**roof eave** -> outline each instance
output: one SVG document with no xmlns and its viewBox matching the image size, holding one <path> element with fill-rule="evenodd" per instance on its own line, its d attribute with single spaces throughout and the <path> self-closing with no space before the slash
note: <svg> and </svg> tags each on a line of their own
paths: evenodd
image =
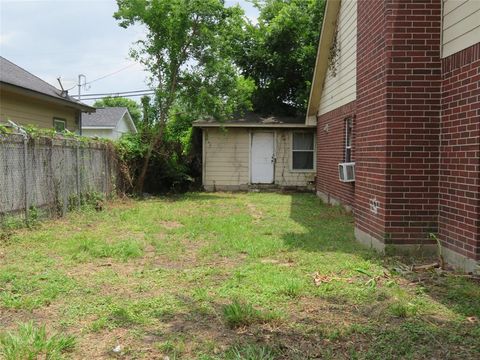
<svg viewBox="0 0 480 360">
<path fill-rule="evenodd" d="M 217 123 L 197 123 L 193 122 L 193 127 L 202 128 L 315 128 L 315 125 L 301 124 L 251 124 L 253 123 L 247 124 L 239 124 Z"/>
<path fill-rule="evenodd" d="M 306 121 L 307 124 L 316 124 L 316 119 L 323 90 L 324 83 L 328 68 L 328 61 L 330 50 L 334 37 L 341 1 L 342 0 L 327 0 L 325 9 L 324 16 L 317 54 L 314 73 L 307 110 Z"/>
<path fill-rule="evenodd" d="M 60 104 L 74 108 L 83 112 L 89 112 L 87 113 L 95 112 L 95 108 L 82 103 L 78 103 L 67 99 L 58 98 L 47 94 L 30 89 L 2 81 L 0 81 L 0 85 L 10 91 L 17 93 L 21 93 L 36 98 L 40 98 L 58 104 Z"/>
</svg>

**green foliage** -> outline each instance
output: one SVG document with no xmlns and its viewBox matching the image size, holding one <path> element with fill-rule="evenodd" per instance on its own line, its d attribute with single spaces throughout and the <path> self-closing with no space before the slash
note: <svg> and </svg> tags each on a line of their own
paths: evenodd
<svg viewBox="0 0 480 360">
<path fill-rule="evenodd" d="M 278 113 L 299 111 L 304 113 L 307 105 L 313 73 L 319 37 L 324 14 L 325 0 L 267 0 L 263 1 L 255 0 L 254 3 L 260 12 L 257 24 L 246 23 L 244 31 L 237 44 L 237 53 L 236 60 L 244 75 L 254 79 L 257 89 L 254 94 L 254 107 L 255 111 Z"/>
<path fill-rule="evenodd" d="M 133 121 L 137 127 L 142 127 L 142 113 L 139 104 L 135 101 L 131 99 L 120 97 L 107 97 L 102 99 L 95 101 L 96 102 L 92 105 L 97 108 L 116 107 L 126 107 L 131 115 Z"/>
<path fill-rule="evenodd" d="M 189 180 L 184 175 L 183 162 L 178 160 L 179 154 L 184 153 L 188 150 L 189 135 L 191 123 L 198 118 L 211 117 L 224 121 L 236 113 L 251 108 L 251 94 L 255 86 L 252 80 L 242 77 L 234 62 L 236 36 L 242 31 L 243 19 L 243 12 L 239 6 L 226 7 L 223 0 L 117 0 L 118 9 L 114 16 L 124 28 L 137 24 L 146 28 L 146 39 L 136 43 L 136 47 L 131 52 L 131 56 L 143 64 L 150 75 L 151 86 L 156 90 L 154 102 L 155 111 L 152 112 L 147 100 L 141 103 L 147 109 L 148 123 L 154 115 L 154 122 L 149 128 L 151 135 L 142 139 L 149 145 L 135 183 L 135 191 L 142 194 L 146 178 L 157 180 L 164 173 L 153 171 L 159 167 L 149 164 L 155 156 L 165 169 L 170 182 L 170 187 L 176 187 Z M 180 122 L 180 126 L 173 125 L 173 131 L 164 128 L 169 121 Z M 180 144 L 184 147 L 178 151 L 171 151 Z M 178 176 L 174 176 L 170 170 L 178 172 Z"/>
<path fill-rule="evenodd" d="M 181 190 L 189 187 L 193 180 L 191 173 L 190 159 L 185 149 L 188 149 L 190 142 L 190 127 L 182 133 L 183 129 L 181 126 L 177 133 L 172 134 L 169 130 L 163 133 L 163 141 L 154 150 L 149 162 L 148 175 L 145 187 L 145 192 L 158 193 Z M 140 171 L 154 136 L 154 131 L 143 131 L 142 133 L 134 134 L 126 134 L 116 143 L 116 148 L 120 158 L 123 162 L 128 173 L 126 176 L 131 179 L 132 185 L 137 181 Z"/>
<path fill-rule="evenodd" d="M 8 127 L 4 125 L 0 124 L 0 134 L 4 135 L 7 134 L 11 133 L 11 128 Z"/>
<path fill-rule="evenodd" d="M 147 28 L 146 39 L 138 43 L 136 48 L 132 50 L 132 56 L 143 63 L 150 74 L 152 84 L 156 89 L 156 103 L 159 113 L 158 120 L 163 123 L 170 117 L 173 105 L 180 106 L 183 111 L 193 111 L 198 114 L 209 116 L 224 117 L 248 105 L 249 93 L 253 86 L 244 84 L 246 80 L 240 80 L 236 67 L 232 64 L 233 48 L 230 42 L 242 28 L 242 19 L 243 11 L 237 6 L 227 8 L 222 0 L 167 0 L 159 1 L 137 0 L 117 0 L 118 10 L 114 15 L 122 27 L 128 27 L 135 24 L 141 24 Z"/>
<path fill-rule="evenodd" d="M 44 326 L 37 327 L 31 322 L 23 324 L 20 324 L 16 333 L 6 333 L 0 334 L 0 355 L 6 360 L 16 360 L 20 359 L 31 360 L 43 358 L 53 360 L 62 359 L 65 352 L 72 350 L 75 346 L 75 337 L 68 335 L 56 334 L 48 337 Z"/>
</svg>

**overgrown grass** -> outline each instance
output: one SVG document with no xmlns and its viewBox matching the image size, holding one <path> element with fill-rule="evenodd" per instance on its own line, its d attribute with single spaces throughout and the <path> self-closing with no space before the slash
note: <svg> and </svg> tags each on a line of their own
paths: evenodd
<svg viewBox="0 0 480 360">
<path fill-rule="evenodd" d="M 54 360 L 63 358 L 64 353 L 72 350 L 75 346 L 75 338 L 69 335 L 57 334 L 48 336 L 44 325 L 39 327 L 30 322 L 18 326 L 18 329 L 14 332 L 9 332 L 0 335 L 0 355 L 6 360 L 33 359 L 38 359 L 42 358 Z"/>
<path fill-rule="evenodd" d="M 476 359 L 480 357 L 480 285 L 466 278 L 435 273 L 415 274 L 398 271 L 398 259 L 382 257 L 360 246 L 354 239 L 352 217 L 339 208 L 324 205 L 315 196 L 307 194 L 193 194 L 156 198 L 143 201 L 119 201 L 104 204 L 104 211 L 72 212 L 64 219 L 36 224 L 35 229 L 9 229 L 8 241 L 0 240 L 0 318 L 2 337 L 10 339 L 9 331 L 17 338 L 16 343 L 30 344 L 30 335 L 17 329 L 17 323 L 32 320 L 42 328 L 43 323 L 54 333 L 76 333 L 76 345 L 66 357 L 87 358 L 122 356 L 129 358 L 224 359 L 407 358 L 411 359 L 448 358 Z M 3 353 L 11 348 L 12 339 L 1 344 Z M 118 344 L 122 354 L 111 353 Z"/>
<path fill-rule="evenodd" d="M 246 326 L 251 325 L 257 323 L 267 322 L 275 319 L 279 316 L 270 312 L 265 312 L 255 309 L 251 304 L 242 302 L 235 300 L 230 304 L 223 306 L 223 316 L 226 322 L 230 327 L 234 328 L 242 326 Z"/>
</svg>

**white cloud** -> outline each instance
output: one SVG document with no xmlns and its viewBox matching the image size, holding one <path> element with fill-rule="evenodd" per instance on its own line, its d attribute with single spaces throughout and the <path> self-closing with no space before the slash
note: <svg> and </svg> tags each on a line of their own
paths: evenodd
<svg viewBox="0 0 480 360">
<path fill-rule="evenodd" d="M 12 40 L 15 36 L 15 32 L 8 32 L 4 33 L 3 31 L 1 32 L 0 33 L 0 46 L 5 46 L 11 44 Z"/>
<path fill-rule="evenodd" d="M 142 38 L 146 32 L 140 26 L 121 28 L 112 16 L 117 8 L 114 0 L 96 1 L 83 0 L 13 1 L 0 0 L 0 54 L 15 63 L 55 86 L 58 87 L 57 77 L 61 76 L 64 87 L 69 88 L 76 85 L 78 74 L 86 74 L 87 82 L 127 66 L 134 61 L 129 56 L 129 50 L 134 42 Z M 143 70 L 141 65 L 136 65 L 92 84 L 87 93 L 99 93 L 116 92 L 145 89 L 147 75 Z M 245 10 L 248 17 L 254 20 L 256 12 L 252 5 L 244 0 L 227 0 L 228 6 L 238 2 Z M 71 93 L 76 94 L 77 90 L 73 88 Z"/>
</svg>

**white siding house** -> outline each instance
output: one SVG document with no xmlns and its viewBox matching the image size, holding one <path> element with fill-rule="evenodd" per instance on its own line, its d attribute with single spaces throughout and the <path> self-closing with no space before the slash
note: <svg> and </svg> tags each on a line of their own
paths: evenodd
<svg viewBox="0 0 480 360">
<path fill-rule="evenodd" d="M 86 114 L 82 116 L 82 135 L 89 137 L 107 138 L 112 140 L 116 140 L 126 133 L 137 133 L 137 130 L 128 110 L 126 107 L 110 107 L 108 108 L 102 108 L 96 109 L 96 112 L 91 114 Z"/>
</svg>

